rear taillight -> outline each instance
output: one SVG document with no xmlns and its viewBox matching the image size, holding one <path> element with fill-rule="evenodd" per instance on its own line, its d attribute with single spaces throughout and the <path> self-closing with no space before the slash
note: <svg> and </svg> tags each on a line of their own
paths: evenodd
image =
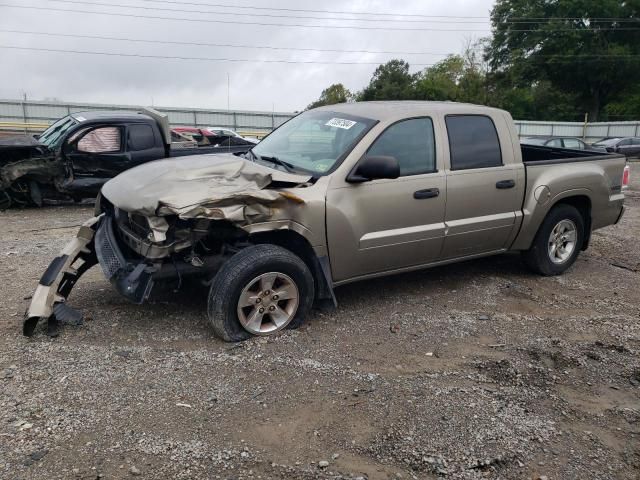
<svg viewBox="0 0 640 480">
<path fill-rule="evenodd" d="M 622 181 L 621 186 L 622 184 L 622 189 L 624 189 L 628 188 L 630 180 L 630 169 L 629 165 L 626 165 L 623 172 Z"/>
</svg>

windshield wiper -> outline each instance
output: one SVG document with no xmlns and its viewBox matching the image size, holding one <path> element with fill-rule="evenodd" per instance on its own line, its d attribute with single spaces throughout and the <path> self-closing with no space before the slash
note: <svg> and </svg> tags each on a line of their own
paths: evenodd
<svg viewBox="0 0 640 480">
<path fill-rule="evenodd" d="M 294 173 L 294 166 L 291 164 L 282 160 L 277 157 L 273 156 L 260 156 L 260 159 L 272 162 L 273 163 L 282 166 L 286 171 L 290 173 Z"/>
</svg>

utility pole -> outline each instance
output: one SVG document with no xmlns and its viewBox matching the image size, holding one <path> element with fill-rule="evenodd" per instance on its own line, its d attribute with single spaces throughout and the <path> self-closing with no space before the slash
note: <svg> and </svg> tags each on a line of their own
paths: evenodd
<svg viewBox="0 0 640 480">
<path fill-rule="evenodd" d="M 586 135 L 587 131 L 589 114 L 587 113 L 586 112 L 584 116 L 583 135 L 583 141 L 586 140 Z"/>
<path fill-rule="evenodd" d="M 23 127 L 25 135 L 28 133 L 27 124 L 27 105 L 26 107 L 27 99 L 27 95 L 26 91 L 24 92 L 23 93 L 23 102 L 22 106 L 23 114 L 23 122 L 24 126 Z"/>
</svg>

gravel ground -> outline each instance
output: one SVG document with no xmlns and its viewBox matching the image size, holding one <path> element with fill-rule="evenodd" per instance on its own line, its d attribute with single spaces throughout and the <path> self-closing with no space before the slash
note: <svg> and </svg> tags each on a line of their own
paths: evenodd
<svg viewBox="0 0 640 480">
<path fill-rule="evenodd" d="M 337 288 L 338 310 L 316 311 L 302 329 L 233 345 L 214 339 L 204 316 L 206 290 L 190 285 L 187 292 L 161 291 L 145 306 L 130 305 L 115 293 L 97 268 L 89 272 L 74 290 L 69 303 L 85 312 L 85 325 L 64 328 L 59 338 L 49 339 L 41 330 L 30 340 L 21 335 L 22 314 L 42 271 L 93 210 L 86 205 L 3 212 L 0 216 L 0 478 L 236 478 L 457 478 L 638 479 L 640 458 L 640 168 L 635 163 L 625 217 L 620 224 L 594 233 L 592 245 L 566 275 L 550 279 L 527 274 L 516 255 L 501 256 Z"/>
</svg>

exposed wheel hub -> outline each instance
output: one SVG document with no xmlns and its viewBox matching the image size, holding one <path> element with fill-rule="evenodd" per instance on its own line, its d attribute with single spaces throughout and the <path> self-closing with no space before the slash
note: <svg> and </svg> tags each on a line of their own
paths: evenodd
<svg viewBox="0 0 640 480">
<path fill-rule="evenodd" d="M 295 316 L 299 302 L 299 294 L 298 289 L 292 278 L 284 274 L 276 272 L 269 272 L 256 277 L 248 283 L 242 291 L 238 301 L 237 312 L 239 320 L 244 329 L 255 335 L 261 335 L 270 334 L 285 328 Z"/>
<path fill-rule="evenodd" d="M 577 227 L 573 221 L 566 219 L 561 221 L 552 229 L 548 243 L 548 254 L 551 261 L 555 264 L 561 264 L 567 261 L 571 256 L 576 248 L 577 234 Z"/>
</svg>

